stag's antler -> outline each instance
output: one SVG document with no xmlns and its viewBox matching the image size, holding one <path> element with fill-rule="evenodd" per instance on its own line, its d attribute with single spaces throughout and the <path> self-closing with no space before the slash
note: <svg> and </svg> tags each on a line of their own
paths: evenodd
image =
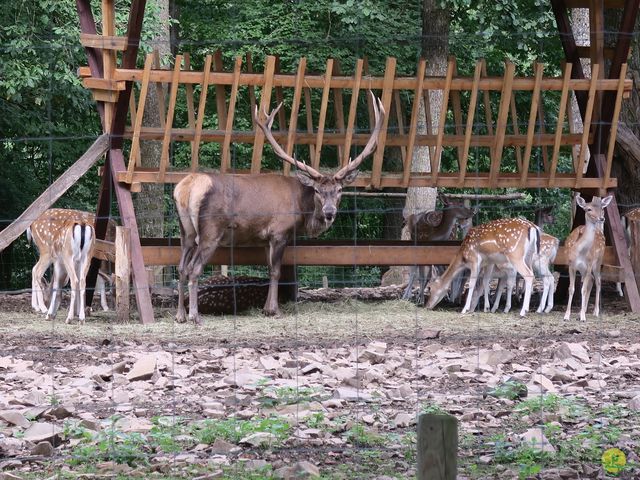
<svg viewBox="0 0 640 480">
<path fill-rule="evenodd" d="M 375 125 L 371 135 L 367 143 L 362 151 L 354 160 L 350 160 L 348 164 L 337 172 L 334 176 L 335 179 L 340 180 L 353 171 L 357 169 L 362 161 L 376 149 L 379 135 L 384 119 L 386 113 L 381 100 L 375 97 L 371 89 L 369 92 L 373 100 L 375 119 Z"/>
<path fill-rule="evenodd" d="M 255 122 L 260 126 L 265 136 L 278 156 L 285 161 L 296 167 L 314 180 L 318 180 L 322 178 L 322 174 L 305 163 L 297 160 L 293 157 L 287 154 L 285 151 L 274 138 L 271 130 L 275 117 L 275 116 L 282 106 L 284 104 L 281 102 L 276 109 L 275 109 L 269 114 L 264 110 L 267 122 L 260 121 L 258 113 L 258 108 L 257 104 L 253 113 Z"/>
</svg>

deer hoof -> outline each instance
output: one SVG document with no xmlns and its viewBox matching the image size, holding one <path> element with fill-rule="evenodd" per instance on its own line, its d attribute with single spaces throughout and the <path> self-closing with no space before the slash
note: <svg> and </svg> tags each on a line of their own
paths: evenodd
<svg viewBox="0 0 640 480">
<path fill-rule="evenodd" d="M 263 313 L 265 316 L 269 316 L 280 317 L 281 315 L 281 313 L 279 309 L 265 309 L 267 308 L 263 309 Z"/>
<path fill-rule="evenodd" d="M 189 316 L 189 320 L 195 324 L 197 326 L 201 326 L 203 325 L 203 321 L 200 319 L 199 314 L 198 316 L 190 317 Z"/>
</svg>

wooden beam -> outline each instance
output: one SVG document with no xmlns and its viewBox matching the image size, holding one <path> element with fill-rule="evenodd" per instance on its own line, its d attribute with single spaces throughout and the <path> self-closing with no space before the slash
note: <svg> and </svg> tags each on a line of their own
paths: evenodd
<svg viewBox="0 0 640 480">
<path fill-rule="evenodd" d="M 553 145 L 553 151 L 550 169 L 548 172 L 550 185 L 554 183 L 556 175 L 560 147 L 564 122 L 565 112 L 567 106 L 570 78 L 572 74 L 573 64 L 567 61 L 564 68 L 564 86 L 562 90 L 556 127 L 555 137 Z"/>
<path fill-rule="evenodd" d="M 435 151 L 434 155 L 430 158 L 432 179 L 433 177 L 435 187 L 438 178 L 440 166 L 440 160 L 442 153 L 444 133 L 449 101 L 449 96 L 451 88 L 453 75 L 455 68 L 455 61 L 453 57 L 449 57 L 445 84 L 443 90 L 442 97 L 442 103 L 439 118 Z"/>
<path fill-rule="evenodd" d="M 185 84 L 185 97 L 187 109 L 187 117 L 189 128 L 195 130 L 196 126 L 196 117 L 194 103 L 194 95 L 193 84 Z M 191 70 L 190 55 L 188 51 L 183 54 L 184 62 L 184 70 Z M 193 158 L 195 151 L 195 137 L 191 144 L 191 157 L 193 162 Z"/>
<path fill-rule="evenodd" d="M 458 422 L 454 416 L 447 414 L 427 414 L 423 413 L 418 416 L 417 439 L 417 480 L 455 480 L 457 476 Z"/>
<path fill-rule="evenodd" d="M 328 105 L 329 95 L 331 88 L 331 81 L 333 69 L 333 59 L 328 59 L 326 65 L 324 78 L 325 82 L 323 88 L 317 131 L 317 136 L 315 144 L 315 152 L 314 159 L 312 163 L 312 167 L 317 170 L 319 168 L 321 149 L 322 149 L 325 124 Z"/>
<path fill-rule="evenodd" d="M 343 156 L 341 162 L 342 167 L 346 166 L 349 160 L 357 113 L 357 106 L 362 78 L 363 66 L 363 59 L 357 59 L 354 75 L 354 81 L 352 90 L 346 130 L 343 151 Z"/>
<path fill-rule="evenodd" d="M 127 227 L 116 226 L 115 249 L 115 260 L 116 313 L 117 319 L 120 323 L 128 322 L 130 318 L 130 245 L 130 231 Z"/>
<path fill-rule="evenodd" d="M 530 161 L 533 142 L 533 137 L 535 133 L 536 120 L 538 111 L 538 107 L 540 99 L 540 84 L 543 74 L 543 64 L 537 63 L 534 68 L 534 72 L 536 83 L 532 95 L 527 131 L 527 142 L 524 153 L 523 161 L 521 169 L 521 179 L 522 183 L 526 183 L 529 171 Z"/>
<path fill-rule="evenodd" d="M 396 67 L 396 58 L 392 57 L 387 57 L 385 65 L 385 71 L 382 88 L 381 100 L 386 113 L 378 139 L 377 147 L 373 155 L 373 160 L 372 175 L 371 179 L 373 188 L 379 188 L 385 149 L 387 136 L 389 119 L 391 114 L 391 103 L 393 92 L 393 81 L 395 77 Z M 371 123 L 371 130 L 375 126 Z"/>
<path fill-rule="evenodd" d="M 218 124 L 219 128 L 223 128 L 226 124 L 227 105 L 226 104 L 226 93 L 225 86 L 212 81 L 216 85 L 215 89 L 216 93 L 216 108 L 218 119 Z M 224 71 L 222 55 L 222 51 L 218 50 L 214 53 L 213 59 L 214 67 L 214 71 L 221 73 Z"/>
<path fill-rule="evenodd" d="M 260 108 L 258 114 L 263 121 L 265 118 L 265 112 L 269 110 L 272 90 L 275 67 L 275 62 L 276 58 L 273 56 L 268 56 L 266 60 L 265 70 L 263 75 L 264 81 L 264 86 L 261 93 L 261 97 Z M 260 173 L 261 168 L 264 140 L 264 134 L 260 128 L 256 128 L 256 131 L 253 143 L 253 150 L 251 164 L 251 171 L 255 174 Z"/>
<path fill-rule="evenodd" d="M 149 76 L 154 59 L 153 54 L 148 54 L 146 58 L 144 70 L 145 72 L 141 86 L 139 101 L 139 103 L 134 121 L 132 143 L 131 145 L 130 156 L 128 165 L 126 183 L 131 184 L 133 175 L 138 158 L 140 158 L 140 135 L 148 90 L 149 82 Z"/>
<path fill-rule="evenodd" d="M 95 164 L 108 149 L 109 145 L 109 135 L 103 134 L 96 139 L 96 140 L 82 156 L 61 175 L 15 220 L 7 227 L 0 232 L 0 251 L 3 250 L 27 229 L 35 219 L 36 219 L 49 208 Z"/>
<path fill-rule="evenodd" d="M 592 77 L 591 79 L 592 87 L 589 91 L 586 109 L 586 115 L 583 119 L 583 129 L 580 153 L 576 167 L 576 188 L 580 188 L 584 173 L 584 168 L 583 166 L 586 153 L 594 108 L 596 101 L 596 92 L 595 85 L 599 74 L 600 64 L 596 64 L 592 66 Z"/>
<path fill-rule="evenodd" d="M 158 176 L 158 181 L 163 182 L 169 163 L 169 150 L 171 139 L 171 129 L 173 124 L 177 94 L 179 86 L 177 79 L 181 69 L 182 55 L 176 56 L 171 85 L 169 100 L 169 105 L 166 118 L 161 153 L 160 166 Z"/>
<path fill-rule="evenodd" d="M 202 131 L 203 124 L 206 112 L 206 101 L 208 96 L 209 84 L 209 78 L 211 71 L 212 59 L 212 55 L 207 55 L 205 59 L 204 71 L 205 73 L 201 87 L 199 102 L 192 153 L 191 164 L 191 171 L 196 172 L 199 167 L 199 154 Z M 224 171 L 225 159 L 225 151 L 223 146 L 223 153 L 221 165 L 221 170 Z"/>
<path fill-rule="evenodd" d="M 411 173 L 412 162 L 418 125 L 418 119 L 420 106 L 423 96 L 423 88 L 426 69 L 426 60 L 422 57 L 418 63 L 417 74 L 418 83 L 415 90 L 414 95 L 411 116 L 410 120 L 409 135 L 406 158 L 403 167 L 403 186 L 408 186 Z M 425 117 L 427 105 L 425 103 Z"/>
<path fill-rule="evenodd" d="M 287 155 L 292 156 L 295 143 L 295 139 L 299 112 L 306 68 L 306 58 L 302 57 L 299 62 L 296 78 L 297 79 L 294 91 L 289 123 L 289 127 L 287 137 L 287 141 L 285 149 Z M 283 174 L 285 175 L 289 175 L 291 167 L 290 163 L 284 161 Z"/>
<path fill-rule="evenodd" d="M 618 127 L 619 117 L 621 109 L 623 82 L 626 75 L 627 68 L 627 64 L 623 64 L 620 74 L 620 88 L 616 97 L 611 128 L 609 134 L 609 143 L 607 152 L 605 172 L 603 178 L 603 185 L 607 184 L 611 176 L 611 172 L 613 160 L 613 155 L 615 147 Z M 603 197 L 606 193 L 604 186 L 600 193 Z"/>
<path fill-rule="evenodd" d="M 500 169 L 508 116 L 515 70 L 515 65 L 507 61 L 504 76 L 504 80 L 497 120 L 496 125 L 496 134 L 493 155 L 491 160 L 490 175 L 490 188 L 495 188 L 497 184 L 497 178 L 500 173 Z"/>
<path fill-rule="evenodd" d="M 83 46 L 103 50 L 107 50 L 122 51 L 126 50 L 128 43 L 128 38 L 120 36 L 92 34 L 86 33 L 80 33 L 80 42 Z"/>
<path fill-rule="evenodd" d="M 471 96 L 467 116 L 467 120 L 465 128 L 465 138 L 459 172 L 459 183 L 464 184 L 466 173 L 470 146 L 474 125 L 474 119 L 477 102 L 479 81 L 481 76 L 483 63 L 479 60 L 476 64 L 474 75 L 474 85 L 471 92 Z"/>
<path fill-rule="evenodd" d="M 234 67 L 234 81 L 232 87 L 228 111 L 226 117 L 225 135 L 222 148 L 221 172 L 225 172 L 231 168 L 231 154 L 230 150 L 231 134 L 233 130 L 233 124 L 239 86 L 239 81 L 242 65 L 242 56 L 237 56 Z"/>
</svg>

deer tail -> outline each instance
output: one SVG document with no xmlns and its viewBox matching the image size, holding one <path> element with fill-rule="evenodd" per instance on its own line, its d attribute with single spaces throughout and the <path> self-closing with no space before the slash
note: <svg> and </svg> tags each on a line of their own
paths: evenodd
<svg viewBox="0 0 640 480">
<path fill-rule="evenodd" d="M 28 245 L 31 245 L 32 243 L 32 237 L 30 225 L 26 230 L 26 234 Z"/>
<path fill-rule="evenodd" d="M 535 246 L 534 254 L 538 254 L 540 250 L 540 244 L 541 240 L 540 231 L 539 227 L 535 226 L 531 226 L 529 230 L 529 238 L 530 244 Z"/>
<path fill-rule="evenodd" d="M 73 229 L 72 245 L 73 259 L 74 261 L 78 261 L 91 243 L 93 235 L 93 227 L 89 225 L 85 224 L 74 224 Z"/>
</svg>

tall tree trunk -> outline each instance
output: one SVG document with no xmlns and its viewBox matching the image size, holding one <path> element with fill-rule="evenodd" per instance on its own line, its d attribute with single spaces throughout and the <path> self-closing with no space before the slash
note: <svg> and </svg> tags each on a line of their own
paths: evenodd
<svg viewBox="0 0 640 480">
<path fill-rule="evenodd" d="M 141 191 L 134 198 L 134 203 L 139 229 L 140 237 L 164 237 L 164 184 L 143 183 Z M 162 29 L 152 43 L 153 48 L 158 50 L 161 64 L 166 66 L 171 55 L 169 21 L 169 0 L 162 0 L 158 2 L 160 10 Z M 167 112 L 161 112 L 159 95 L 165 96 L 166 89 L 158 90 L 153 84 L 148 90 L 143 118 L 143 126 L 152 127 L 161 127 L 160 118 Z M 160 163 L 162 141 L 141 141 L 140 150 L 142 167 L 158 168 Z M 151 285 L 163 285 L 163 269 L 148 267 L 148 271 Z"/>
</svg>

